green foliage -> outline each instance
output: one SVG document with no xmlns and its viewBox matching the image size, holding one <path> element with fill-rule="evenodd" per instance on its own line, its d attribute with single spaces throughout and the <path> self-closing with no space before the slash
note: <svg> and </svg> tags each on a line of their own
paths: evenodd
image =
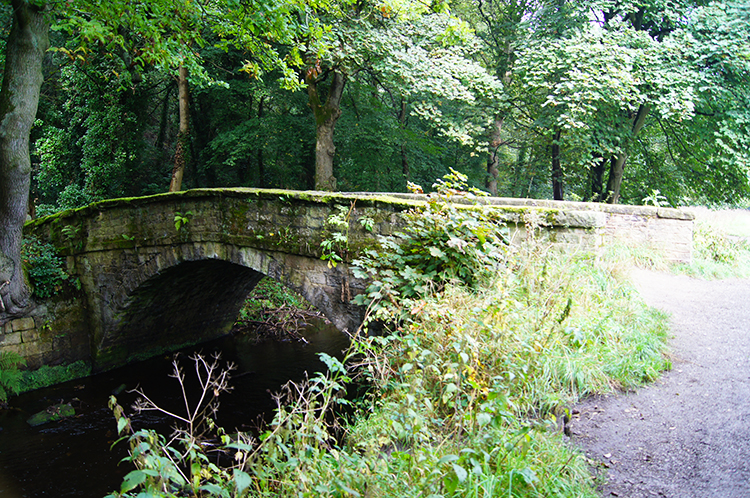
<svg viewBox="0 0 750 498">
<path fill-rule="evenodd" d="M 94 56 L 86 67 L 67 65 L 61 67 L 57 78 L 50 82 L 49 98 L 41 103 L 35 153 L 38 157 L 39 167 L 34 173 L 35 193 L 41 206 L 40 214 L 50 214 L 58 210 L 79 207 L 102 199 L 154 193 L 165 189 L 164 185 L 168 185 L 167 168 L 162 169 L 163 153 L 155 143 L 159 130 L 148 129 L 150 114 L 158 104 L 154 99 L 163 84 L 154 74 L 145 75 L 150 88 L 140 87 L 130 92 L 117 91 L 118 82 L 110 80 L 109 76 L 115 69 L 111 61 Z M 62 64 L 59 54 L 54 62 Z"/>
<path fill-rule="evenodd" d="M 190 221 L 193 215 L 193 211 L 188 211 L 184 213 L 176 212 L 174 216 L 174 222 L 175 228 L 178 232 L 186 226 Z"/>
<path fill-rule="evenodd" d="M 666 197 L 662 195 L 659 189 L 654 189 L 648 196 L 642 199 L 643 205 L 651 205 L 655 207 L 669 206 L 669 203 Z"/>
<path fill-rule="evenodd" d="M 354 204 L 349 208 L 339 205 L 336 206 L 338 212 L 329 216 L 326 223 L 331 232 L 330 236 L 322 241 L 320 245 L 322 252 L 321 259 L 328 262 L 328 268 L 335 267 L 346 258 L 349 250 L 349 225 L 352 212 L 354 208 Z"/>
<path fill-rule="evenodd" d="M 310 309 L 311 305 L 301 296 L 293 291 L 277 280 L 269 277 L 264 277 L 256 286 L 250 294 L 243 305 L 239 313 L 238 322 L 249 321 L 265 322 L 270 316 L 270 311 L 282 308 L 305 309 Z"/>
<path fill-rule="evenodd" d="M 747 278 L 750 274 L 750 245 L 747 238 L 731 235 L 714 224 L 705 220 L 695 221 L 693 239 L 693 261 L 688 265 L 678 265 L 677 271 L 703 278 Z"/>
<path fill-rule="evenodd" d="M 6 403 L 10 394 L 18 394 L 21 390 L 21 385 L 22 373 L 19 369 L 19 366 L 26 365 L 25 359 L 18 353 L 11 351 L 2 351 L 0 354 L 0 406 Z"/>
<path fill-rule="evenodd" d="M 48 243 L 44 243 L 33 237 L 26 237 L 24 241 L 21 254 L 23 263 L 33 289 L 33 294 L 41 298 L 46 298 L 57 294 L 62 288 L 63 283 L 69 279 L 69 274 L 65 271 L 63 262 L 54 246 Z"/>
<path fill-rule="evenodd" d="M 474 189 L 467 191 L 466 175 L 453 171 L 433 186 L 437 192 L 428 196 L 428 206 L 424 209 L 415 209 L 405 214 L 406 228 L 393 236 L 380 238 L 381 250 L 370 249 L 353 262 L 355 276 L 372 282 L 365 293 L 354 298 L 356 303 L 368 306 L 374 319 L 388 321 L 404 319 L 414 302 L 444 288 L 447 283 L 457 281 L 474 288 L 499 269 L 504 261 L 508 231 L 496 216 L 496 212 L 479 204 L 468 205 L 460 202 L 475 200 L 481 193 Z"/>
<path fill-rule="evenodd" d="M 27 370 L 22 372 L 22 376 L 20 382 L 20 392 L 26 392 L 80 378 L 85 377 L 91 374 L 91 366 L 87 363 L 83 361 L 77 361 L 71 364 L 54 366 L 44 365 L 36 370 Z"/>
</svg>

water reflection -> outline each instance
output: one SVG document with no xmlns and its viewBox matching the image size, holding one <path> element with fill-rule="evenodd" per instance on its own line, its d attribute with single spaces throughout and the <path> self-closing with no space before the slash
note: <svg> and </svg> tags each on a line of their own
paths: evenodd
<svg viewBox="0 0 750 498">
<path fill-rule="evenodd" d="M 2 498 L 67 497 L 101 497 L 118 488 L 124 475 L 132 469 L 128 463 L 117 464 L 126 454 L 126 445 L 122 443 L 109 450 L 116 437 L 114 420 L 107 406 L 108 396 L 123 383 L 130 388 L 140 385 L 153 400 L 163 406 L 182 407 L 177 381 L 169 376 L 171 372 L 171 355 L 153 359 L 96 376 L 25 394 L 10 400 L 13 409 L 0 414 L 0 493 Z M 222 396 L 217 423 L 229 431 L 238 428 L 247 429 L 253 427 L 259 415 L 270 412 L 274 406 L 269 390 L 274 392 L 289 379 L 300 380 L 306 371 L 311 372 L 322 370 L 323 364 L 317 357 L 318 351 L 338 356 L 348 345 L 348 338 L 320 320 L 301 333 L 309 343 L 289 341 L 270 341 L 257 343 L 255 339 L 244 335 L 229 336 L 183 352 L 182 366 L 192 368 L 187 357 L 194 351 L 210 354 L 220 350 L 223 359 L 236 363 L 232 392 Z M 25 421 L 34 413 L 61 401 L 75 403 L 78 416 L 32 429 Z M 167 434 L 171 423 L 153 411 L 134 417 L 134 426 L 155 428 Z M 117 397 L 123 406 L 130 406 L 135 399 L 135 394 L 124 392 Z"/>
</svg>

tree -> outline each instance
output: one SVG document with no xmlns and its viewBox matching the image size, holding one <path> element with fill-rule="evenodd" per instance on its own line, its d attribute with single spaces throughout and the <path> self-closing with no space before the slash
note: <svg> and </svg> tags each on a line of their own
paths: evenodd
<svg viewBox="0 0 750 498">
<path fill-rule="evenodd" d="M 24 278 L 20 256 L 23 225 L 27 217 L 31 167 L 29 153 L 29 139 L 31 127 L 36 116 L 41 85 L 43 81 L 42 62 L 48 46 L 49 17 L 46 6 L 22 0 L 12 0 L 13 22 L 6 48 L 3 81 L 0 93 L 0 316 L 21 313 L 29 303 L 29 290 Z"/>
<path fill-rule="evenodd" d="M 182 186 L 182 182 L 186 161 L 186 155 L 188 150 L 189 130 L 189 100 L 188 77 L 188 70 L 184 65 L 180 65 L 178 69 L 178 84 L 179 128 L 175 153 L 174 166 L 169 188 L 170 192 L 180 191 Z"/>
<path fill-rule="evenodd" d="M 341 115 L 341 101 L 348 76 L 339 69 L 333 67 L 321 77 L 317 68 L 313 67 L 306 71 L 305 80 L 309 97 L 309 101 L 315 121 L 316 136 L 315 159 L 315 188 L 319 190 L 332 191 L 336 190 L 336 179 L 333 172 L 333 164 L 335 152 L 334 131 L 336 123 Z M 327 87 L 325 101 L 321 96 L 323 86 Z"/>
<path fill-rule="evenodd" d="M 480 147 L 475 141 L 478 129 L 484 128 L 485 112 L 481 107 L 499 96 L 499 82 L 472 59 L 479 48 L 466 23 L 445 14 L 436 13 L 422 6 L 396 10 L 390 7 L 359 4 L 352 15 L 332 26 L 329 37 L 334 40 L 324 49 L 302 59 L 313 61 L 305 72 L 311 107 L 314 111 L 318 141 L 316 161 L 316 188 L 328 188 L 336 183 L 333 174 L 333 126 L 340 116 L 343 92 L 345 83 L 369 86 L 395 119 L 401 136 L 400 153 L 402 184 L 409 180 L 410 170 L 407 154 L 407 122 L 410 117 L 420 120 L 448 140 Z M 319 87 L 324 86 L 328 93 L 325 102 L 320 98 Z"/>
<path fill-rule="evenodd" d="M 576 3 L 546 2 L 524 18 L 525 34 L 514 41 L 515 61 L 512 68 L 513 92 L 508 94 L 511 111 L 505 121 L 518 136 L 521 129 L 531 132 L 530 144 L 538 157 L 545 157 L 550 171 L 555 198 L 562 198 L 562 181 L 571 183 L 575 194 L 589 200 L 620 202 L 628 162 L 633 159 L 642 160 L 646 139 L 673 146 L 677 142 L 672 130 L 707 125 L 706 119 L 696 120 L 700 112 L 717 116 L 709 137 L 717 136 L 723 126 L 735 122 L 741 99 L 724 98 L 729 94 L 746 95 L 748 87 L 745 57 L 733 57 L 733 64 L 726 64 L 729 48 L 740 54 L 747 50 L 747 8 L 717 3 L 702 5 L 701 1 L 664 2 L 657 0 L 645 2 L 590 0 Z M 715 19 L 720 11 L 723 21 L 718 43 L 697 32 L 709 13 Z M 721 96 L 721 110 L 717 112 L 717 96 Z M 629 201 L 640 202 L 647 192 Z M 743 134 L 733 133 L 735 139 Z"/>
</svg>

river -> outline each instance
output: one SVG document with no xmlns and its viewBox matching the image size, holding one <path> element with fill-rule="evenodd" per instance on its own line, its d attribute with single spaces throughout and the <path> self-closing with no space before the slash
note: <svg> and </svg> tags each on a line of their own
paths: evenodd
<svg viewBox="0 0 750 498">
<path fill-rule="evenodd" d="M 11 409 L 0 413 L 0 498 L 69 497 L 101 497 L 119 488 L 123 476 L 133 469 L 130 463 L 118 463 L 126 454 L 127 445 L 124 441 L 109 449 L 117 438 L 115 421 L 107 405 L 109 396 L 124 383 L 129 390 L 139 385 L 157 404 L 178 407 L 182 402 L 177 381 L 172 376 L 172 355 L 159 357 L 94 376 L 27 393 L 10 399 Z M 271 394 L 289 380 L 301 380 L 306 372 L 320 371 L 325 367 L 316 355 L 321 351 L 339 357 L 348 345 L 348 337 L 321 321 L 300 332 L 307 342 L 269 340 L 258 343 L 254 338 L 241 334 L 232 335 L 180 352 L 181 363 L 187 372 L 193 368 L 188 357 L 194 351 L 209 355 L 220 351 L 223 360 L 234 362 L 238 367 L 233 373 L 233 392 L 222 394 L 217 423 L 228 431 L 249 430 L 257 426 L 258 417 L 271 417 L 274 406 Z M 31 415 L 59 402 L 71 402 L 76 408 L 77 416 L 35 428 L 25 422 Z M 151 411 L 132 417 L 135 428 L 155 428 L 165 435 L 170 435 L 170 422 Z M 118 400 L 128 413 L 136 395 L 125 391 L 118 395 Z"/>
</svg>

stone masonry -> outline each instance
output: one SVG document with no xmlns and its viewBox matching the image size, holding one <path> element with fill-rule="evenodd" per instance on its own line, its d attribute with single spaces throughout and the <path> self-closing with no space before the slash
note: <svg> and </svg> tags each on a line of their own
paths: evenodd
<svg viewBox="0 0 750 498">
<path fill-rule="evenodd" d="M 29 316 L 0 323 L 0 350 L 14 350 L 26 357 L 32 369 L 44 364 L 67 364 L 83 359 L 97 372 L 228 333 L 248 293 L 265 274 L 279 280 L 314 304 L 341 330 L 355 331 L 361 322 L 364 310 L 350 303 L 351 297 L 364 290 L 365 283 L 353 278 L 346 264 L 332 265 L 322 259 L 321 243 L 342 229 L 329 222 L 332 216 L 346 217 L 348 245 L 334 248 L 346 260 L 354 259 L 361 250 L 376 245 L 378 235 L 391 235 L 402 224 L 402 212 L 425 205 L 425 196 L 402 194 L 341 194 L 250 189 L 201 189 L 139 198 L 110 200 L 27 223 L 26 232 L 55 245 L 66 260 L 69 273 L 80 282 L 80 291 L 70 286 L 60 295 L 38 304 Z M 690 213 L 672 209 L 516 199 L 484 198 L 487 209 L 498 210 L 516 239 L 522 238 L 527 226 L 539 227 L 549 241 L 565 249 L 595 251 L 618 239 L 630 244 L 643 245 L 662 250 L 668 259 L 686 261 L 691 259 L 693 218 Z M 364 229 L 361 219 L 371 220 L 372 232 Z"/>
</svg>

